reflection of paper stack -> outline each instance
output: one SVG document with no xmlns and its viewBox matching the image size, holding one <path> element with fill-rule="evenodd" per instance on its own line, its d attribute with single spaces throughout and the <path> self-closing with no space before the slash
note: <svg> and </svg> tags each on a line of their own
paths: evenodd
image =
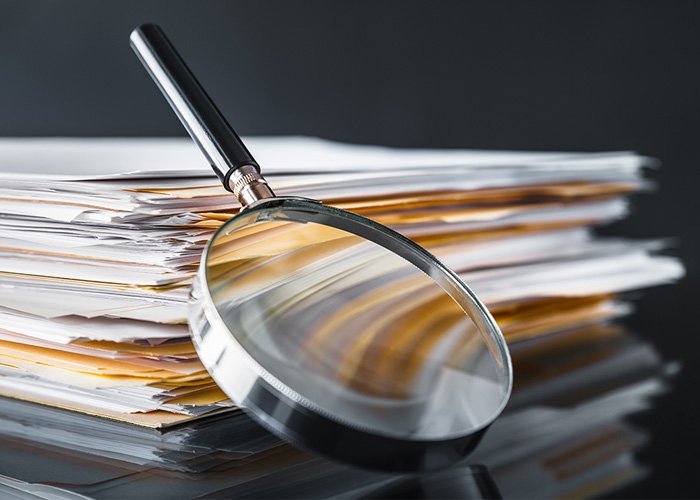
<svg viewBox="0 0 700 500">
<path fill-rule="evenodd" d="M 504 497 L 550 498 L 596 497 L 639 479 L 650 472 L 636 461 L 632 453 L 647 442 L 646 433 L 623 422 L 625 416 L 652 408 L 652 398 L 666 390 L 666 378 L 676 369 L 674 364 L 664 364 L 653 347 L 617 327 L 611 326 L 595 326 L 571 331 L 525 343 L 514 349 L 513 360 L 518 378 L 509 410 L 496 422 L 472 457 L 476 462 L 488 464 Z"/>
<path fill-rule="evenodd" d="M 447 476 L 440 474 L 423 476 L 424 488 L 416 490 L 415 476 L 407 478 L 342 467 L 278 442 L 234 412 L 162 432 L 0 398 L 0 491 L 11 498 L 33 495 L 49 498 L 117 498 L 282 497 L 403 498 L 416 491 L 432 491 L 429 487 L 441 486 L 442 496 L 463 489 L 468 471 L 458 468 Z M 631 455 L 648 440 L 644 430 L 631 427 L 624 419 L 631 414 L 651 407 L 651 397 L 664 390 L 666 366 L 652 346 L 619 329 L 605 326 L 570 331 L 523 343 L 514 352 L 516 379 L 523 381 L 514 388 L 513 403 L 502 417 L 496 421 L 467 463 L 486 465 L 504 498 L 598 497 L 649 473 Z"/>
<path fill-rule="evenodd" d="M 184 324 L 191 279 L 208 238 L 237 208 L 230 194 L 223 190 L 188 140 L 27 140 L 0 142 L 0 305 L 0 394 L 159 427 L 219 411 L 229 405 L 196 358 Z M 502 153 L 458 151 L 398 151 L 382 148 L 340 145 L 307 138 L 249 139 L 249 145 L 278 195 L 309 196 L 372 217 L 425 245 L 458 272 L 488 304 L 511 342 L 584 324 L 598 323 L 628 312 L 628 306 L 615 300 L 614 293 L 675 280 L 683 271 L 673 259 L 651 255 L 659 245 L 597 240 L 584 227 L 624 216 L 627 206 L 622 196 L 643 186 L 639 171 L 649 161 L 633 154 Z"/>
<path fill-rule="evenodd" d="M 2 414 L 0 421 L 0 434 L 37 443 L 42 446 L 69 449 L 78 454 L 83 454 L 141 465 L 154 465 L 165 469 L 198 472 L 211 468 L 225 461 L 248 457 L 280 445 L 281 442 L 240 412 L 229 412 L 198 422 L 183 425 L 165 432 L 92 417 L 87 415 L 10 399 L 2 399 L 0 403 Z"/>
</svg>

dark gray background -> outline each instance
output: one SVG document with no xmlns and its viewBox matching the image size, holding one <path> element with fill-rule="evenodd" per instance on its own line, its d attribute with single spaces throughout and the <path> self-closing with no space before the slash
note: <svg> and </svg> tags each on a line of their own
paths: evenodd
<svg viewBox="0 0 700 500">
<path fill-rule="evenodd" d="M 700 94 L 700 2 L 664 1 L 393 2 L 195 1 L 16 1 L 0 1 L 0 136 L 55 135 L 101 136 L 183 135 L 183 130 L 127 46 L 128 33 L 137 24 L 149 21 L 161 23 L 240 134 L 311 134 L 344 141 L 414 147 L 419 146 L 591 151 L 629 149 L 663 159 L 663 169 L 651 174 L 661 184 L 659 193 L 636 197 L 633 217 L 604 231 L 643 237 L 676 236 L 680 242 L 678 250 L 691 274 L 681 284 L 648 291 L 631 323 L 644 337 L 651 338 L 667 358 L 683 360 L 684 368 L 671 394 L 658 400 L 660 410 L 634 419 L 653 431 L 652 442 L 639 458 L 655 470 L 649 479 L 620 493 L 631 496 L 700 496 L 698 465 L 700 427 L 700 346 L 697 285 Z"/>
</svg>

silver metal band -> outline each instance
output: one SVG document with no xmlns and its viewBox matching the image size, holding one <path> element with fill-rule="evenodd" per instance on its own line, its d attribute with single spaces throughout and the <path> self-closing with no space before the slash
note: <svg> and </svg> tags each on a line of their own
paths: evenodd
<svg viewBox="0 0 700 500">
<path fill-rule="evenodd" d="M 275 195 L 268 185 L 267 182 L 254 166 L 250 165 L 244 165 L 231 173 L 228 180 L 229 188 L 238 199 L 242 206 L 245 207 L 258 200 L 274 197 Z"/>
</svg>

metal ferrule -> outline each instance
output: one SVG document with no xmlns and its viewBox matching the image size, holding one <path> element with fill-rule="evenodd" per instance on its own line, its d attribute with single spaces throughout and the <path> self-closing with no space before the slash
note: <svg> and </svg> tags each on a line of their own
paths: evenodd
<svg viewBox="0 0 700 500">
<path fill-rule="evenodd" d="M 230 189 L 237 198 L 242 206 L 245 207 L 260 199 L 270 198 L 275 196 L 267 182 L 254 166 L 250 165 L 245 165 L 232 172 L 228 179 L 228 185 Z"/>
</svg>

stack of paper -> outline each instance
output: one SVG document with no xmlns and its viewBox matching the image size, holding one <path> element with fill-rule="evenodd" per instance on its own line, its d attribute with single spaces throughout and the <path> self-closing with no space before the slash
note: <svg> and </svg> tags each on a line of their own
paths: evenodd
<svg viewBox="0 0 700 500">
<path fill-rule="evenodd" d="M 0 142 L 0 394 L 154 427 L 162 427 L 221 411 L 231 406 L 197 360 L 185 322 L 189 289 L 201 253 L 213 231 L 239 209 L 232 196 L 222 188 L 189 139 L 107 140 L 23 139 Z M 597 239 L 588 228 L 626 215 L 625 195 L 645 187 L 641 170 L 653 162 L 632 153 L 580 154 L 426 150 L 405 150 L 336 144 L 315 138 L 254 138 L 246 141 L 277 194 L 311 197 L 371 217 L 421 243 L 455 269 L 491 309 L 510 343 L 580 326 L 607 322 L 630 311 L 630 306 L 617 297 L 620 292 L 673 281 L 683 274 L 675 259 L 656 255 L 662 243 Z"/>
</svg>

